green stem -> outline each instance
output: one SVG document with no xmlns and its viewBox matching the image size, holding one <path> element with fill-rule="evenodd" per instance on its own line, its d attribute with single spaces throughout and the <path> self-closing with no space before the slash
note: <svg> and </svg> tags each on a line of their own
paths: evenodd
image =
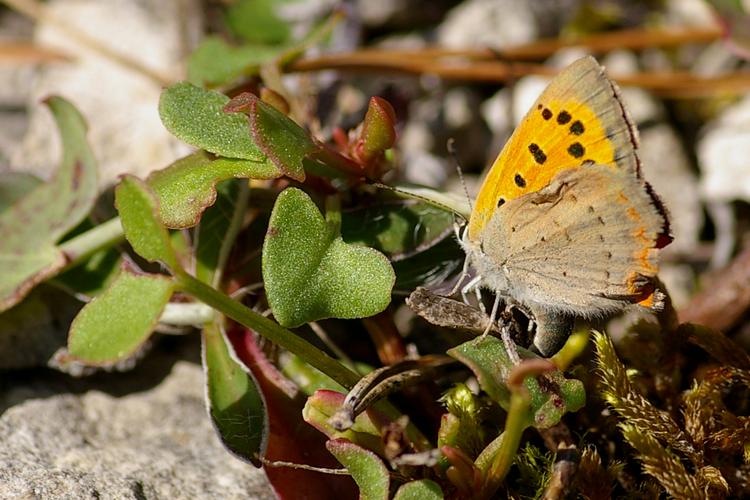
<svg viewBox="0 0 750 500">
<path fill-rule="evenodd" d="M 510 404 L 504 432 L 487 447 L 497 446 L 497 451 L 489 463 L 489 468 L 484 476 L 485 480 L 480 496 L 484 498 L 491 498 L 500 486 L 512 465 L 528 420 L 528 413 L 530 406 L 528 395 L 519 390 L 511 392 Z"/>
<path fill-rule="evenodd" d="M 347 368 L 324 352 L 309 343 L 292 332 L 218 291 L 180 270 L 175 273 L 178 285 L 181 289 L 227 316 L 247 327 L 294 354 L 330 377 L 344 387 L 350 390 L 359 380 L 359 375 Z"/>
<path fill-rule="evenodd" d="M 215 273 L 212 282 L 213 286 L 217 288 L 221 282 L 225 266 L 235 242 L 235 240 L 241 229 L 249 198 L 250 190 L 247 179 L 239 179 L 235 182 L 240 182 L 239 190 L 232 217 L 230 224 L 222 241 L 217 261 Z"/>
<path fill-rule="evenodd" d="M 325 198 L 326 221 L 331 229 L 332 233 L 336 236 L 340 235 L 341 227 L 341 201 L 339 195 L 332 195 Z"/>
<path fill-rule="evenodd" d="M 118 216 L 89 230 L 59 245 L 60 250 L 66 255 L 68 261 L 65 267 L 61 272 L 76 266 L 87 259 L 98 251 L 112 246 L 124 240 L 124 235 L 122 226 Z"/>
</svg>

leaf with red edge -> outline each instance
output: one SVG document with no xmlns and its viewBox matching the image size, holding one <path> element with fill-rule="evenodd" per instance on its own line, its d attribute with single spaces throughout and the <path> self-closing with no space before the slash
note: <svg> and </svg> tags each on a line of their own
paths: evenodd
<svg viewBox="0 0 750 500">
<path fill-rule="evenodd" d="M 357 416 L 352 427 L 344 431 L 337 431 L 328 421 L 343 404 L 346 395 L 335 391 L 327 390 L 318 390 L 306 401 L 302 414 L 305 421 L 316 428 L 330 438 L 344 438 L 354 443 L 375 451 L 379 453 L 383 453 L 382 437 L 378 429 L 385 426 L 386 418 L 376 413 L 374 409 L 370 408 Z"/>
<path fill-rule="evenodd" d="M 371 161 L 393 146 L 396 139 L 396 132 L 395 128 L 396 116 L 393 108 L 387 100 L 376 96 L 370 99 L 368 109 L 366 113 L 357 147 L 357 154 L 362 161 L 367 162 Z"/>
<path fill-rule="evenodd" d="M 305 180 L 305 172 L 303 166 L 303 160 L 310 154 L 320 149 L 305 130 L 288 117 L 272 106 L 262 101 L 252 93 L 242 93 L 227 103 L 223 110 L 228 113 L 243 113 L 247 115 L 253 140 L 258 147 L 286 176 L 301 182 Z"/>
<path fill-rule="evenodd" d="M 59 129 L 63 151 L 61 165 L 50 182 L 41 184 L 30 190 L 0 214 L 0 311 L 7 309 L 20 301 L 37 284 L 59 272 L 66 262 L 66 257 L 55 244 L 82 221 L 93 207 L 97 194 L 97 175 L 95 159 L 86 141 L 86 123 L 75 107 L 63 98 L 51 97 L 46 102 Z"/>
<path fill-rule="evenodd" d="M 267 415 L 270 425 L 265 455 L 267 461 L 282 461 L 329 468 L 338 468 L 338 463 L 325 448 L 325 436 L 302 420 L 301 415 L 304 401 L 296 387 L 282 375 L 274 365 L 266 358 L 258 346 L 252 333 L 237 326 L 227 331 L 227 337 L 230 341 L 238 358 L 250 369 L 265 400 Z M 302 484 L 305 493 L 310 498 L 354 498 L 356 494 L 356 486 L 350 477 L 326 475 L 311 471 L 286 467 L 264 466 L 266 474 L 276 493 L 282 499 L 299 499 Z"/>
<path fill-rule="evenodd" d="M 188 228 L 196 225 L 205 209 L 212 205 L 216 199 L 216 183 L 232 178 L 273 179 L 283 175 L 273 164 L 266 160 L 259 161 L 220 157 L 215 159 L 203 151 L 199 151 L 177 161 L 165 168 L 149 175 L 147 182 L 159 199 L 159 213 L 162 223 L 170 228 Z"/>
</svg>

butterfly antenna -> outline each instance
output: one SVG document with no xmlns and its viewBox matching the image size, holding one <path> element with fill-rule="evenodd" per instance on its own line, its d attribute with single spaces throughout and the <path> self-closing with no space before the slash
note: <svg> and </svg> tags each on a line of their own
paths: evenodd
<svg viewBox="0 0 750 500">
<path fill-rule="evenodd" d="M 469 194 L 467 186 L 460 163 L 457 156 L 457 151 L 455 147 L 455 142 L 453 138 L 448 138 L 446 147 L 448 152 L 452 158 L 456 167 L 457 173 L 464 191 L 467 200 L 469 205 L 470 211 L 474 212 L 473 211 L 473 206 L 471 198 Z"/>
</svg>

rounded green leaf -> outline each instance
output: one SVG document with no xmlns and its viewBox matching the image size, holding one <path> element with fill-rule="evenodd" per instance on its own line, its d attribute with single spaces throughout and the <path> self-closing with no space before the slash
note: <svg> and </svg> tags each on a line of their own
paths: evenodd
<svg viewBox="0 0 750 500">
<path fill-rule="evenodd" d="M 171 228 L 188 228 L 197 224 L 203 211 L 216 201 L 216 184 L 221 181 L 232 178 L 272 179 L 283 175 L 269 160 L 257 161 L 232 158 L 221 158 L 213 159 L 202 150 L 179 160 L 162 170 L 154 172 L 148 177 L 147 182 L 159 198 L 159 215 L 163 224 Z"/>
<path fill-rule="evenodd" d="M 221 156 L 258 161 L 264 161 L 265 157 L 256 146 L 251 137 L 246 118 L 240 115 L 224 112 L 224 107 L 229 101 L 229 97 L 217 92 L 203 89 L 187 82 L 180 82 L 166 89 L 162 93 L 159 104 L 159 112 L 164 126 L 177 137 L 187 143 Z"/>
<path fill-rule="evenodd" d="M 162 262 L 174 270 L 178 267 L 177 258 L 170 242 L 168 231 L 157 218 L 158 210 L 157 202 L 153 193 L 145 182 L 133 176 L 126 175 L 115 189 L 115 204 L 119 212 L 124 234 L 136 252 L 147 260 Z"/>
<path fill-rule="evenodd" d="M 358 318 L 371 316 L 380 312 L 388 305 L 395 277 L 392 267 L 384 255 L 373 249 L 348 244 L 343 241 L 333 224 L 326 222 L 314 202 L 301 189 L 289 188 L 279 195 L 272 212 L 263 248 L 262 264 L 264 281 L 269 303 L 276 319 L 282 326 L 295 327 L 310 321 L 331 317 L 340 318 Z"/>
<path fill-rule="evenodd" d="M 345 466 L 360 489 L 360 500 L 387 500 L 389 491 L 390 479 L 387 468 L 376 454 L 358 446 L 344 439 L 334 439 L 326 442 L 326 447 L 336 458 L 341 464 Z"/>
<path fill-rule="evenodd" d="M 507 378 L 514 366 L 506 351 L 504 343 L 495 337 L 489 336 L 477 338 L 451 349 L 447 353 L 465 364 L 474 372 L 482 389 L 495 401 L 507 410 L 509 406 L 510 393 L 506 385 Z M 569 411 L 578 411 L 585 403 L 585 392 L 582 382 L 565 378 L 559 370 L 539 376 L 544 378 L 544 383 L 540 383 L 537 378 L 528 377 L 524 382 L 531 398 L 531 409 L 529 425 L 539 428 L 548 428 L 558 423 L 563 415 Z M 537 356 L 522 348 L 517 348 L 521 358 L 532 358 Z"/>
<path fill-rule="evenodd" d="M 285 47 L 276 47 L 252 45 L 231 46 L 221 38 L 214 36 L 210 36 L 203 39 L 197 48 L 191 54 L 188 61 L 188 77 L 191 82 L 200 85 L 209 85 L 214 86 L 228 83 L 241 76 L 245 76 L 257 73 L 260 65 L 272 60 L 284 52 Z"/>
<path fill-rule="evenodd" d="M 423 480 L 412 481 L 405 484 L 400 487 L 394 496 L 394 500 L 439 500 L 444 498 L 442 490 L 438 484 L 433 481 L 426 479 L 421 479 Z"/>
<path fill-rule="evenodd" d="M 71 355 L 89 364 L 110 364 L 131 355 L 151 334 L 174 289 L 173 279 L 159 275 L 136 275 L 124 269 L 112 283 L 110 287 L 84 307 L 73 321 L 68 340 L 68 348 Z"/>
</svg>

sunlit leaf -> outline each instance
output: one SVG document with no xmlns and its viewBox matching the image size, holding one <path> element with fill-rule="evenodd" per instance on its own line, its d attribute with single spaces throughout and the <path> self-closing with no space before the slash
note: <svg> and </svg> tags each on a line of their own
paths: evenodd
<svg viewBox="0 0 750 500">
<path fill-rule="evenodd" d="M 69 334 L 68 349 L 71 355 L 89 364 L 111 364 L 132 354 L 149 337 L 157 323 L 160 315 L 174 290 L 174 283 L 172 279 L 162 275 L 136 275 L 124 269 L 113 282 L 109 288 L 86 305 L 74 320 Z"/>
</svg>

